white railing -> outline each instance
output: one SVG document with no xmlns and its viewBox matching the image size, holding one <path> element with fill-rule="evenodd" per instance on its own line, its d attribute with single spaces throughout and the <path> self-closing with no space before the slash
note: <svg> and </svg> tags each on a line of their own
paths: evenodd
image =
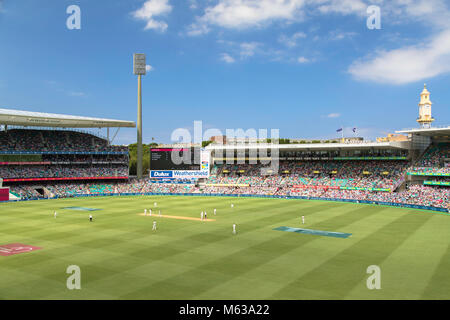
<svg viewBox="0 0 450 320">
<path fill-rule="evenodd" d="M 427 130 L 431 131 L 435 129 L 450 129 L 450 126 L 448 125 L 441 125 L 437 126 L 433 126 L 429 128 L 417 128 L 419 127 L 413 128 L 405 128 L 401 130 L 397 130 L 397 132 L 407 131 L 411 131 L 422 130 L 427 131 Z"/>
</svg>

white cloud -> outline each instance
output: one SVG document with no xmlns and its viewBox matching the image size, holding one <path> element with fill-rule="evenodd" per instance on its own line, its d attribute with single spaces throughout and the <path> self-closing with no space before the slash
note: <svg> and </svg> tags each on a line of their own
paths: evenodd
<svg viewBox="0 0 450 320">
<path fill-rule="evenodd" d="M 172 5 L 169 5 L 169 0 L 147 0 L 140 9 L 139 9 L 132 13 L 135 18 L 147 21 L 147 23 L 144 29 L 146 30 L 151 29 L 158 30 L 164 32 L 168 28 L 168 24 L 166 22 L 154 19 L 155 17 L 169 13 L 172 9 Z"/>
<path fill-rule="evenodd" d="M 227 53 L 229 57 L 238 57 L 242 60 L 251 57 L 255 56 L 257 54 L 269 54 L 269 51 L 262 51 L 261 48 L 263 45 L 262 43 L 253 41 L 254 42 L 240 42 L 242 43 L 226 40 L 220 39 L 216 42 L 224 46 L 226 51 L 231 52 L 232 56 Z M 234 60 L 231 62 L 234 62 L 235 58 L 231 58 Z M 224 53 L 220 56 L 223 57 Z M 227 58 L 227 60 L 231 60 L 229 59 Z"/>
<path fill-rule="evenodd" d="M 302 56 L 298 58 L 297 61 L 298 63 L 302 63 L 301 64 L 310 62 L 310 59 L 306 58 Z"/>
<path fill-rule="evenodd" d="M 221 60 L 227 63 L 231 63 L 230 64 L 235 62 L 235 59 L 227 53 L 223 53 L 221 56 Z"/>
<path fill-rule="evenodd" d="M 330 31 L 329 38 L 331 40 L 343 40 L 349 38 L 351 38 L 357 35 L 357 33 L 355 32 L 334 31 L 333 31 L 331 33 Z"/>
<path fill-rule="evenodd" d="M 240 54 L 241 58 L 245 58 L 253 56 L 260 45 L 260 43 L 256 42 L 245 42 L 240 44 Z"/>
<path fill-rule="evenodd" d="M 356 60 L 348 67 L 348 71 L 355 79 L 393 84 L 403 84 L 426 79 L 450 72 L 450 19 L 449 0 L 215 0 L 209 1 L 202 13 L 188 28 L 187 33 L 191 35 L 201 35 L 210 32 L 214 27 L 224 29 L 239 30 L 252 29 L 265 27 L 275 22 L 289 23 L 302 22 L 306 14 L 313 16 L 334 14 L 343 16 L 352 15 L 356 16 L 364 28 L 367 7 L 372 4 L 378 5 L 382 7 L 383 29 L 385 24 L 418 23 L 431 26 L 430 36 L 419 44 L 405 45 L 405 38 L 400 37 L 398 42 L 404 43 L 396 49 L 386 49 L 381 47 L 370 55 Z M 288 61 L 304 64 L 315 60 L 304 56 L 294 57 L 283 50 L 275 50 L 266 44 L 249 41 L 241 44 L 237 43 L 227 49 L 233 62 L 238 57 L 243 59 L 257 55 L 272 56 L 274 61 L 282 60 L 285 56 L 290 56 Z M 278 42 L 289 48 L 297 47 L 300 39 L 306 37 L 305 33 L 299 32 L 291 35 L 283 34 L 278 38 Z M 335 30 L 322 38 L 327 41 L 348 39 L 358 35 L 354 32 Z M 311 35 L 311 41 L 320 40 L 319 36 Z"/>
<path fill-rule="evenodd" d="M 448 6 L 448 0 L 395 0 L 393 1 L 386 1 L 382 6 L 383 17 L 385 16 L 392 17 L 401 22 L 411 22 L 411 20 L 422 22 L 439 28 L 450 28 L 450 12 Z"/>
<path fill-rule="evenodd" d="M 436 26 L 442 26 L 450 27 L 450 13 L 447 8 L 448 0 L 218 0 L 209 2 L 201 16 L 196 17 L 195 22 L 188 27 L 188 35 L 200 35 L 210 32 L 212 26 L 228 29 L 243 29 L 264 27 L 276 21 L 288 23 L 302 21 L 307 14 L 312 16 L 329 14 L 348 15 L 354 15 L 362 19 L 367 18 L 367 9 L 370 4 L 378 5 L 382 8 L 383 20 L 392 23 L 396 21 L 411 22 L 411 19 L 416 21 L 423 22 Z"/>
<path fill-rule="evenodd" d="M 383 20 L 398 23 L 405 23 L 417 22 L 426 24 L 432 27 L 429 37 L 418 44 L 399 47 L 392 50 L 380 49 L 367 57 L 354 61 L 347 70 L 357 79 L 361 80 L 400 85 L 423 80 L 443 74 L 450 73 L 450 11 L 448 7 L 448 0 L 371 0 L 370 3 L 379 4 L 382 8 Z M 363 7 L 360 0 L 317 0 L 327 2 L 318 8 L 323 13 L 334 12 L 343 14 L 352 13 L 358 14 Z M 337 32 L 331 39 L 338 40 L 355 35 L 350 33 L 344 34 Z"/>
<path fill-rule="evenodd" d="M 377 53 L 375 57 L 370 57 L 353 63 L 348 70 L 356 79 L 363 80 L 367 80 L 382 83 L 397 84 L 404 84 L 426 79 L 450 72 L 450 30 L 446 30 L 436 35 L 429 40 L 419 45 L 411 46 L 388 51 L 381 51 Z"/>
<path fill-rule="evenodd" d="M 342 115 L 339 113 L 331 113 L 326 116 L 328 118 L 338 118 Z"/>
<path fill-rule="evenodd" d="M 198 7 L 198 5 L 197 0 L 189 0 L 189 5 L 190 9 L 197 9 Z"/>
<path fill-rule="evenodd" d="M 150 65 L 146 65 L 146 72 L 150 72 L 154 70 L 154 68 Z"/>
<path fill-rule="evenodd" d="M 79 97 L 83 97 L 87 95 L 83 92 L 70 91 L 66 93 L 70 96 Z"/>
<path fill-rule="evenodd" d="M 290 48 L 297 46 L 298 39 L 302 38 L 306 38 L 307 35 L 303 32 L 297 32 L 290 36 L 285 36 L 287 35 L 283 34 L 279 37 L 278 41 L 286 46 Z"/>
<path fill-rule="evenodd" d="M 366 12 L 368 5 L 364 2 L 360 0 L 321 0 L 317 1 L 320 4 L 318 10 L 322 13 L 337 13 L 345 15 L 352 14 L 362 15 L 366 15 Z"/>
<path fill-rule="evenodd" d="M 260 27 L 273 21 L 277 20 L 292 21 L 301 19 L 303 15 L 302 8 L 307 0 L 221 0 L 214 6 L 210 6 L 206 8 L 203 15 L 197 18 L 196 22 L 189 26 L 188 35 L 198 35 L 208 33 L 210 30 L 209 26 L 213 25 L 229 29 L 244 29 L 252 27 Z"/>
</svg>

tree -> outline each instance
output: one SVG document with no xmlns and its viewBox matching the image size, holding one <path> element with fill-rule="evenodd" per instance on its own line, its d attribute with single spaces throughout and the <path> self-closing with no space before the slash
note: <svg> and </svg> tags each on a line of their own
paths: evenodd
<svg viewBox="0 0 450 320">
<path fill-rule="evenodd" d="M 133 143 L 135 144 L 131 144 L 128 146 L 129 152 L 129 174 L 132 175 L 136 175 L 137 173 L 137 143 Z M 153 142 L 149 144 L 143 144 L 143 173 L 146 174 L 150 168 L 150 149 L 158 146 L 158 143 Z"/>
<path fill-rule="evenodd" d="M 202 141 L 202 146 L 203 148 L 207 146 L 213 142 L 211 141 Z"/>
</svg>

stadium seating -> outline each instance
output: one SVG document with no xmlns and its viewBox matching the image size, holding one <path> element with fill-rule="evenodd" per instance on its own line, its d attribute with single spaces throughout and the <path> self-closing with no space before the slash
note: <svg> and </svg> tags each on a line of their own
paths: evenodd
<svg viewBox="0 0 450 320">
<path fill-rule="evenodd" d="M 44 165 L 38 165 L 26 166 L 22 165 L 14 166 L 8 165 L 10 166 L 0 166 L 0 176 L 4 179 L 42 178 L 62 178 L 99 177 L 121 177 L 128 176 L 128 167 L 123 165 L 87 166 L 76 166 Z"/>
<path fill-rule="evenodd" d="M 441 174 L 450 174 L 450 168 L 449 164 L 445 160 L 450 158 L 450 143 L 437 143 L 430 146 L 423 155 L 409 170 L 411 172 L 420 173 L 424 175 Z"/>
<path fill-rule="evenodd" d="M 0 131 L 0 151 L 25 151 L 48 152 L 73 152 L 77 151 L 92 152 L 104 152 L 109 151 L 113 152 L 122 151 L 127 151 L 127 147 L 117 146 L 109 146 L 105 140 L 88 133 L 84 133 L 75 131 L 61 130 L 42 130 L 20 129 L 11 129 L 7 131 Z"/>
<path fill-rule="evenodd" d="M 11 163 L 4 159 L 0 166 L 0 178 L 7 179 L 32 179 L 55 178 L 78 178 L 128 177 L 128 147 L 109 146 L 107 141 L 89 133 L 65 130 L 41 130 L 19 129 L 11 129 L 7 131 L 0 131 L 0 156 L 4 158 L 11 157 L 20 159 L 21 154 L 33 153 L 39 159 L 30 162 L 22 163 L 16 159 Z M 31 191 L 21 190 L 22 194 L 29 196 L 36 195 Z M 118 150 L 122 153 L 117 154 Z"/>
<path fill-rule="evenodd" d="M 57 197 L 71 197 L 77 195 L 117 194 L 138 193 L 180 193 L 289 196 L 295 196 L 388 202 L 445 208 L 449 208 L 450 189 L 442 186 L 430 186 L 419 183 L 399 192 L 374 192 L 378 191 L 394 191 L 404 180 L 407 171 L 426 173 L 450 173 L 450 167 L 445 165 L 450 149 L 449 144 L 438 143 L 431 146 L 418 161 L 412 166 L 405 160 L 337 160 L 293 161 L 280 161 L 278 170 L 272 173 L 267 165 L 257 164 L 234 164 L 212 165 L 211 176 L 199 186 L 189 183 L 154 183 L 148 179 L 142 180 L 130 179 L 125 181 L 99 182 L 88 183 L 84 180 L 78 182 L 39 182 L 52 194 Z M 70 177 L 77 178 L 95 177 L 100 179 L 107 177 L 128 176 L 128 154 L 42 154 L 42 164 L 0 164 L 0 177 L 5 179 Z M 127 151 L 126 147 L 111 147 L 102 139 L 92 135 L 75 131 L 27 130 L 12 129 L 7 132 L 0 131 L 0 151 L 73 152 Z M 31 184 L 13 184 L 10 191 L 25 199 L 33 199 L 45 197 Z M 433 177 L 434 182 L 448 182 L 450 178 L 440 177 Z"/>
<path fill-rule="evenodd" d="M 394 189 L 398 183 L 404 176 L 407 163 L 403 161 L 315 161 L 289 162 L 283 161 L 277 174 L 266 176 L 261 175 L 261 169 L 265 166 L 257 165 L 221 165 L 217 166 L 212 170 L 217 174 L 212 174 L 207 183 L 210 184 L 249 184 L 253 186 L 271 186 L 294 185 L 325 186 L 340 186 L 366 188 L 377 188 Z"/>
</svg>

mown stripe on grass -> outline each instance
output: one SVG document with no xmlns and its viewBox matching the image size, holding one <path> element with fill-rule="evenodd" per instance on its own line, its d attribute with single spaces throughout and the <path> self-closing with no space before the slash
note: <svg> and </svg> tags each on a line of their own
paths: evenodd
<svg viewBox="0 0 450 320">
<path fill-rule="evenodd" d="M 244 274 L 253 272 L 251 271 L 263 264 L 276 259 L 280 256 L 284 255 L 316 239 L 313 237 L 305 237 L 298 241 L 292 241 L 292 234 L 283 234 L 260 242 L 255 245 L 245 247 L 236 252 L 220 257 L 213 261 L 200 265 L 193 269 L 163 280 L 141 289 L 123 296 L 120 298 L 131 299 L 137 296 L 145 295 L 149 298 L 156 299 L 162 299 L 169 296 L 174 299 L 189 299 L 194 298 L 211 289 Z M 368 216 L 361 214 L 364 208 L 358 208 L 337 217 L 333 217 L 329 219 L 338 222 L 342 227 L 357 220 L 366 218 Z M 195 286 L 189 284 L 197 278 Z M 327 206 L 320 206 L 324 211 Z M 368 214 L 376 214 L 375 210 Z M 343 219 L 342 216 L 348 217 Z"/>
<path fill-rule="evenodd" d="M 409 237 L 409 234 L 414 232 L 422 225 L 424 220 L 431 219 L 431 215 L 427 216 L 412 214 L 405 214 L 405 215 L 385 226 L 376 232 L 362 239 L 349 248 L 325 262 L 307 274 L 303 275 L 274 294 L 271 298 L 278 299 L 296 299 L 299 292 L 308 291 L 317 292 L 316 298 L 327 299 L 344 299 L 351 290 L 362 281 L 366 281 L 368 276 L 366 272 L 368 266 L 373 265 L 379 265 L 397 248 Z M 385 240 L 390 238 L 390 242 Z M 400 232 L 403 230 L 407 232 Z"/>
<path fill-rule="evenodd" d="M 421 299 L 450 299 L 450 245 L 448 245 L 447 249 L 441 258 L 438 266 L 434 272 L 428 284 L 421 297 Z"/>
<path fill-rule="evenodd" d="M 391 299 L 420 299 L 431 278 L 447 248 L 448 243 L 450 243 L 450 233 L 448 233 L 448 227 L 444 224 L 446 217 L 435 215 L 414 232 L 404 231 L 402 232 L 408 232 L 409 236 L 402 244 L 387 257 L 380 266 L 382 278 L 381 276 L 382 295 L 387 296 Z M 345 297 L 351 299 L 370 298 L 378 298 L 381 292 L 368 292 L 366 283 L 361 282 Z M 450 292 L 446 294 L 450 297 Z"/>
</svg>

